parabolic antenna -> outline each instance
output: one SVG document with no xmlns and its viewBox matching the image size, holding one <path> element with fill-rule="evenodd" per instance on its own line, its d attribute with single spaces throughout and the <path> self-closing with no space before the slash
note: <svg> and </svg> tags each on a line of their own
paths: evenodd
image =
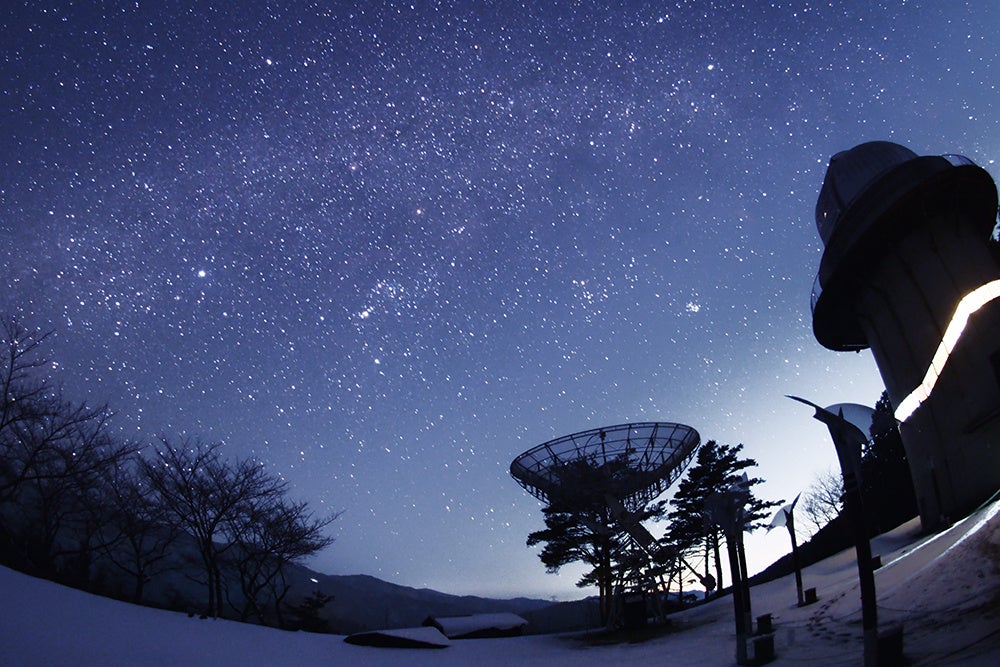
<svg viewBox="0 0 1000 667">
<path fill-rule="evenodd" d="M 516 458 L 510 466 L 511 475 L 526 490 L 538 499 L 548 502 L 554 501 L 578 508 L 621 503 L 628 512 L 636 512 L 666 490 L 681 474 L 691 460 L 700 443 L 699 433 L 687 425 L 665 422 L 640 422 L 593 429 L 554 439 L 532 448 Z"/>
</svg>

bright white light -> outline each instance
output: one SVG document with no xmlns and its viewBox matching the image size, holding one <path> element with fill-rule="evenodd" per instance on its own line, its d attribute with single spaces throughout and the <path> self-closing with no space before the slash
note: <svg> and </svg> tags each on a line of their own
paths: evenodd
<svg viewBox="0 0 1000 667">
<path fill-rule="evenodd" d="M 1000 296 L 1000 280 L 994 280 L 975 289 L 961 299 L 929 366 L 922 382 L 900 403 L 895 412 L 896 419 L 901 422 L 906 421 L 913 413 L 930 395 L 951 354 L 965 330 L 970 317 L 986 304 Z"/>
</svg>

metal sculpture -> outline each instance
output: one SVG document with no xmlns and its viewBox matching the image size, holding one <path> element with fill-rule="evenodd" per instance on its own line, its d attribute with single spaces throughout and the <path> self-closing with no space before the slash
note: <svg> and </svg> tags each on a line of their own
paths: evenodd
<svg viewBox="0 0 1000 667">
<path fill-rule="evenodd" d="M 898 664 L 889 660 L 880 661 L 878 654 L 878 626 L 876 593 L 872 555 L 865 519 L 866 513 L 861 488 L 861 471 L 862 449 L 869 440 L 860 427 L 845 417 L 845 412 L 866 415 L 866 422 L 871 423 L 871 408 L 854 404 L 839 404 L 823 408 L 805 399 L 788 395 L 789 398 L 814 408 L 814 418 L 826 425 L 833 440 L 841 469 L 844 488 L 843 501 L 843 510 L 851 525 L 854 534 L 862 608 L 862 622 L 864 654 L 864 667 L 877 667 L 881 664 Z"/>
</svg>

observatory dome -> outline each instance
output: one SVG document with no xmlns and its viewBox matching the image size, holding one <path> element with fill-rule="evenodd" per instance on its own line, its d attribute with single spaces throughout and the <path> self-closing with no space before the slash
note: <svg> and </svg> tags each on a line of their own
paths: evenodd
<svg viewBox="0 0 1000 667">
<path fill-rule="evenodd" d="M 855 313 L 857 286 L 915 230 L 954 220 L 987 238 L 996 224 L 997 200 L 996 186 L 988 173 L 967 158 L 957 155 L 921 156 L 896 143 L 878 141 L 861 144 L 831 157 L 816 207 L 816 225 L 825 247 L 812 295 L 813 327 L 816 338 L 825 347 L 835 350 L 858 350 L 869 346 Z M 961 213 L 958 217 L 941 213 Z"/>
<path fill-rule="evenodd" d="M 918 157 L 913 151 L 894 143 L 882 141 L 876 141 L 859 145 L 850 150 L 839 152 L 832 157 L 821 189 L 816 208 L 816 224 L 824 245 L 828 242 L 840 219 L 842 213 L 875 179 L 895 166 Z"/>
</svg>

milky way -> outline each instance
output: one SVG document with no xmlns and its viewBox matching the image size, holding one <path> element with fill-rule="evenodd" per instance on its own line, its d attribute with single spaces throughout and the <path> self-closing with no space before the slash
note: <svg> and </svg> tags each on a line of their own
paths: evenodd
<svg viewBox="0 0 1000 667">
<path fill-rule="evenodd" d="M 578 571 L 548 576 L 524 537 L 542 524 L 538 504 L 511 480 L 506 468 L 518 453 L 546 439 L 587 428 L 639 420 L 680 421 L 726 443 L 743 442 L 768 482 L 764 495 L 789 498 L 835 460 L 822 430 L 782 394 L 873 404 L 882 388 L 870 356 L 827 352 L 812 339 L 809 297 L 821 250 L 812 215 L 829 155 L 867 140 L 890 139 L 922 153 L 962 152 L 993 173 L 1000 148 L 997 36 L 1000 13 L 992 0 L 969 2 L 722 3 L 505 3 L 120 3 L 7 3 L 0 13 L 0 265 L 0 312 L 52 331 L 53 375 L 74 399 L 111 405 L 123 435 L 149 441 L 190 437 L 223 442 L 231 456 L 259 456 L 320 510 L 345 510 L 333 529 L 338 541 L 313 564 L 324 571 L 373 574 L 396 582 L 457 592 L 572 596 Z"/>
</svg>

